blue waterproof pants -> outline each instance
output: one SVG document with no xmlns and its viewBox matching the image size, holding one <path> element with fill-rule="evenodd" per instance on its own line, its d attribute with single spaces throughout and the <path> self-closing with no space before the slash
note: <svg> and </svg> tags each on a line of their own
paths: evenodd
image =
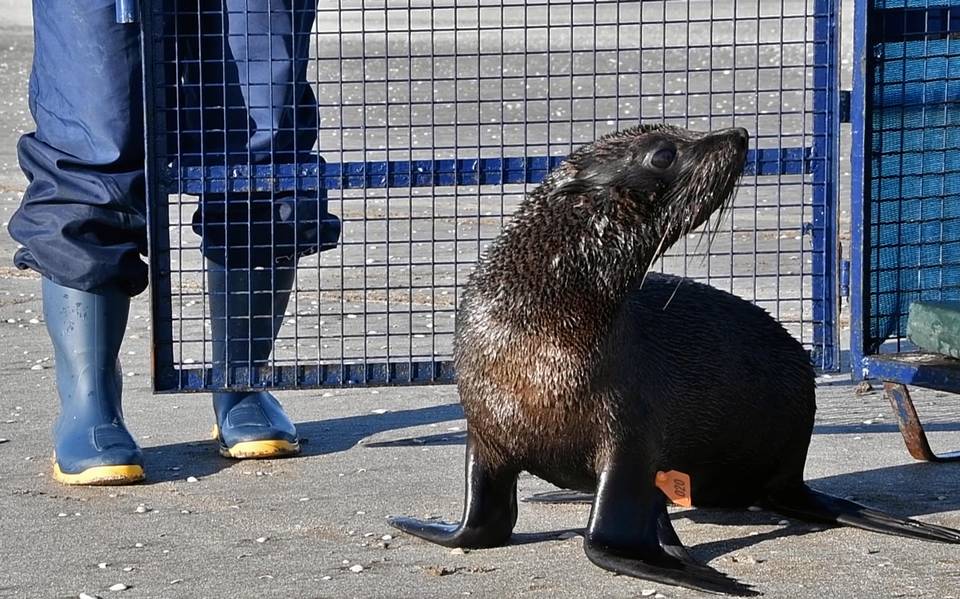
<svg viewBox="0 0 960 599">
<path fill-rule="evenodd" d="M 86 291 L 110 285 L 135 296 L 146 287 L 146 224 L 141 66 L 138 27 L 115 23 L 115 0 L 34 0 L 35 52 L 28 96 L 37 131 L 23 136 L 18 146 L 20 166 L 30 181 L 20 207 L 10 221 L 9 232 L 23 246 L 14 257 L 17 267 L 34 269 L 58 284 Z M 310 152 L 317 137 L 317 101 L 305 78 L 309 36 L 315 17 L 314 0 L 167 0 L 171 15 L 165 26 L 176 32 L 176 44 L 170 46 L 179 66 L 178 85 L 167 105 L 179 107 L 177 127 L 167 144 L 186 163 L 207 156 L 207 164 L 263 164 L 294 161 Z M 205 257 L 230 268 L 273 265 L 335 245 L 339 235 L 339 221 L 327 213 L 324 193 L 251 193 L 204 196 L 194 217 L 194 230 L 202 236 Z"/>
</svg>

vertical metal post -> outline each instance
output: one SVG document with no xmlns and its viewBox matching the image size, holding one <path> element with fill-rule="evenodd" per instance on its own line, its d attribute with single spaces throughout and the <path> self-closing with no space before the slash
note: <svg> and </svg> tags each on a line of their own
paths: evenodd
<svg viewBox="0 0 960 599">
<path fill-rule="evenodd" d="M 863 361 L 866 349 L 866 329 L 869 319 L 868 258 L 869 231 L 867 224 L 869 217 L 869 201 L 867 191 L 867 170 L 869 163 L 870 120 L 868 114 L 872 102 L 867 93 L 872 87 L 872 65 L 870 46 L 869 18 L 870 0 L 855 0 L 853 63 L 853 87 L 851 101 L 851 206 L 850 311 L 850 361 L 852 378 L 860 381 L 864 376 Z"/>
<path fill-rule="evenodd" d="M 839 32 L 836 0 L 816 0 L 814 7 L 814 91 L 813 146 L 811 158 L 813 162 L 813 224 L 811 228 L 814 248 L 813 265 L 813 358 L 817 366 L 825 370 L 834 370 L 838 362 L 838 350 L 836 321 L 837 276 L 836 252 L 837 236 L 837 181 L 839 173 L 839 86 L 838 49 Z"/>
<path fill-rule="evenodd" d="M 139 0 L 116 0 L 116 19 L 117 23 L 134 23 L 138 22 L 139 6 Z"/>
<path fill-rule="evenodd" d="M 141 22 L 141 58 L 143 69 L 144 123 L 145 139 L 145 173 L 148 226 L 147 231 L 151 262 L 150 275 L 150 292 L 153 332 L 152 365 L 154 390 L 169 390 L 178 388 L 177 373 L 175 367 L 172 322 L 172 304 L 169 217 L 161 161 L 167 157 L 164 123 L 166 90 L 163 70 L 156 68 L 157 56 L 163 56 L 164 47 L 163 26 L 163 2 L 156 2 L 148 6 L 153 10 Z M 124 0 L 117 0 L 118 10 Z M 137 0 L 125 0 L 135 4 Z"/>
</svg>

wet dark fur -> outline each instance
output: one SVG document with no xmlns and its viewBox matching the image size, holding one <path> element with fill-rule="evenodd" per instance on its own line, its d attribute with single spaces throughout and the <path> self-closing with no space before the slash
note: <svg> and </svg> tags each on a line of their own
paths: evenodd
<svg viewBox="0 0 960 599">
<path fill-rule="evenodd" d="M 401 529 L 445 546 L 486 547 L 507 543 L 516 520 L 516 476 L 525 470 L 561 487 L 596 493 L 583 546 L 592 562 L 616 572 L 707 591 L 752 594 L 752 590 L 693 560 L 675 535 L 666 513 L 665 498 L 653 483 L 657 471 L 676 470 L 690 474 L 694 506 L 740 507 L 761 504 L 791 516 L 940 541 L 960 542 L 957 531 L 895 518 L 809 489 L 801 480 L 815 414 L 815 377 L 806 351 L 767 313 L 747 301 L 705 285 L 647 272 L 649 265 L 679 238 L 728 206 L 745 162 L 748 136 L 742 129 L 703 134 L 658 125 L 620 131 L 576 152 L 532 192 L 473 273 L 458 313 L 455 355 L 459 393 L 468 423 L 467 470 L 464 516 L 458 525 L 395 517 L 391 522 Z M 664 168 L 671 150 L 676 157 Z"/>
<path fill-rule="evenodd" d="M 631 447 L 652 482 L 656 470 L 678 470 L 691 475 L 694 502 L 697 506 L 748 507 L 775 490 L 800 483 L 814 421 L 815 395 L 813 371 L 806 350 L 761 308 L 712 287 L 670 276 L 650 274 L 642 287 L 633 287 L 594 348 L 565 359 L 570 350 L 545 339 L 527 343 L 517 353 L 502 351 L 480 364 L 492 369 L 475 378 L 460 371 L 460 390 L 471 431 L 490 456 L 563 487 L 593 493 L 603 459 L 615 447 Z"/>
<path fill-rule="evenodd" d="M 459 391 L 469 425 L 489 459 L 514 465 L 563 486 L 593 489 L 599 465 L 613 445 L 634 444 L 659 454 L 670 422 L 685 423 L 681 401 L 695 406 L 704 400 L 698 385 L 710 386 L 709 377 L 689 376 L 683 381 L 664 379 L 665 369 L 690 364 L 690 348 L 697 352 L 697 338 L 688 338 L 690 294 L 696 288 L 702 296 L 721 293 L 692 286 L 661 321 L 645 302 L 640 282 L 649 265 L 683 233 L 696 227 L 731 198 L 745 158 L 745 142 L 734 135 L 703 142 L 702 135 L 677 128 L 645 127 L 619 132 L 577 151 L 528 197 L 471 278 L 458 313 L 455 355 Z M 800 383 L 797 411 L 813 423 L 813 374 L 802 348 L 756 308 L 746 308 L 765 334 L 773 330 L 791 358 L 787 376 Z M 671 181 L 637 166 L 651 149 L 666 141 L 681 150 Z M 676 336 L 679 364 L 662 360 L 664 340 Z M 676 394 L 697 391 L 695 395 L 667 402 L 658 390 L 668 383 Z M 701 358 L 723 349 L 720 341 L 709 344 Z M 682 415 L 660 418 L 656 409 L 669 413 L 680 408 Z M 715 331 L 716 322 L 703 322 L 705 333 Z M 722 418 L 710 428 L 724 427 Z M 738 310 L 727 303 L 728 313 Z"/>
</svg>

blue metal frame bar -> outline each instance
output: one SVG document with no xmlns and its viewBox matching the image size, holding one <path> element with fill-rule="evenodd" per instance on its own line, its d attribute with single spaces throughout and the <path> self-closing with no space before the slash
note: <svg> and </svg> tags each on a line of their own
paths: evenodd
<svg viewBox="0 0 960 599">
<path fill-rule="evenodd" d="M 869 112 L 872 108 L 872 95 L 867 91 L 873 89 L 873 79 L 869 32 L 869 0 L 858 0 L 855 4 L 853 30 L 854 34 L 853 85 L 851 104 L 851 200 L 850 299 L 849 303 L 851 315 L 850 352 L 851 374 L 856 381 L 867 376 L 864 362 L 869 314 L 869 296 L 868 258 L 869 228 L 865 225 L 869 220 L 869 204 L 867 183 L 869 176 L 870 153 L 872 133 Z"/>
<path fill-rule="evenodd" d="M 822 370 L 835 370 L 839 363 L 838 331 L 836 325 L 838 283 L 837 278 L 837 182 L 839 175 L 840 88 L 839 81 L 839 18 L 836 0 L 816 0 L 814 7 L 814 62 L 813 75 L 814 103 L 813 146 L 813 216 L 812 231 L 814 252 L 812 277 L 813 295 L 813 360 Z"/>
<path fill-rule="evenodd" d="M 173 315 L 170 267 L 171 260 L 170 253 L 169 208 L 167 202 L 160 199 L 166 197 L 167 190 L 163 176 L 163 159 L 167 154 L 165 145 L 166 131 L 163 115 L 166 104 L 165 95 L 156 83 L 161 82 L 163 77 L 162 70 L 156 69 L 152 57 L 163 51 L 162 37 L 154 34 L 156 18 L 142 18 L 141 29 L 141 53 L 143 69 L 143 92 L 145 105 L 154 109 L 144 111 L 145 145 L 145 171 L 147 202 L 150 208 L 147 212 L 147 225 L 148 245 L 151 249 L 150 296 L 153 323 L 170 323 Z M 152 379 L 155 391 L 177 391 L 178 375 L 175 367 L 173 329 L 168 326 L 153 326 Z M 156 2 L 147 5 L 155 10 Z"/>
<path fill-rule="evenodd" d="M 176 371 L 178 378 L 166 381 L 167 385 L 157 391 L 191 392 L 215 390 L 225 388 L 228 381 L 249 381 L 249 386 L 230 385 L 230 390 L 245 390 L 278 387 L 343 387 L 369 385 L 410 385 L 449 384 L 455 382 L 453 361 L 438 361 L 423 359 L 391 362 L 335 363 L 319 365 L 281 366 L 256 368 L 234 367 L 227 369 L 181 368 Z"/>
<path fill-rule="evenodd" d="M 936 390 L 956 393 L 960 386 L 960 366 L 957 361 L 929 354 L 907 353 L 870 356 L 865 358 L 862 363 L 864 377 L 896 382 Z M 927 358 L 922 360 L 916 358 Z"/>
<path fill-rule="evenodd" d="M 320 162 L 306 157 L 300 164 L 212 166 L 167 167 L 168 192 L 189 194 L 260 191 L 316 190 L 429 187 L 465 185 L 538 184 L 566 157 L 528 156 L 513 158 L 349 162 L 341 164 Z M 819 173 L 811 157 L 817 153 L 817 148 L 763 148 L 749 153 L 745 174 L 762 176 L 816 174 L 823 178 L 825 174 Z M 820 156 L 827 150 L 820 148 Z"/>
</svg>

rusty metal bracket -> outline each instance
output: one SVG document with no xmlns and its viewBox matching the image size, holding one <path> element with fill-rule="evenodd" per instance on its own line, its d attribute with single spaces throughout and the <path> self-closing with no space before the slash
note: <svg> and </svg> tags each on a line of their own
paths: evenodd
<svg viewBox="0 0 960 599">
<path fill-rule="evenodd" d="M 896 382 L 884 381 L 884 390 L 897 418 L 900 430 L 910 455 L 918 460 L 937 462 L 960 461 L 960 451 L 946 453 L 939 456 L 933 453 L 906 385 Z"/>
</svg>

